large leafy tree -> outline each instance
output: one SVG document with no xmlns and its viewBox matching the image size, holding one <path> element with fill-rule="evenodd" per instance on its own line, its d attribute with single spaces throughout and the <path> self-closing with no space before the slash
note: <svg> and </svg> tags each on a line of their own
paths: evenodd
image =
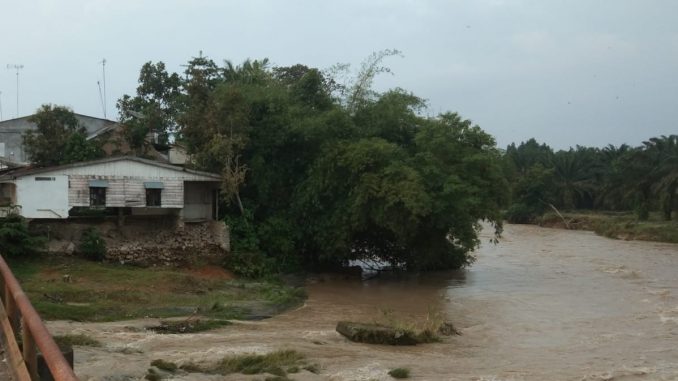
<svg viewBox="0 0 678 381">
<path fill-rule="evenodd" d="M 25 151 L 32 162 L 39 166 L 49 166 L 96 159 L 103 155 L 98 142 L 86 140 L 86 130 L 79 123 L 73 112 L 66 107 L 51 105 L 42 105 L 28 121 L 36 124 L 36 131 L 28 130 L 22 137 Z"/>
<path fill-rule="evenodd" d="M 181 80 L 177 73 L 168 74 L 164 62 L 153 63 L 148 61 L 142 66 L 138 80 L 139 84 L 136 91 L 136 96 L 124 95 L 117 103 L 120 121 L 126 127 L 126 136 L 130 146 L 141 153 L 144 147 L 146 137 L 150 132 L 160 144 L 167 143 L 171 134 L 175 133 L 177 129 L 177 117 L 183 109 L 182 103 Z"/>
<path fill-rule="evenodd" d="M 478 244 L 479 221 L 485 219 L 500 227 L 500 210 L 507 198 L 507 186 L 502 173 L 500 156 L 493 139 L 479 128 L 456 114 L 444 114 L 435 118 L 420 116 L 425 101 L 401 89 L 378 93 L 370 87 L 375 75 L 389 71 L 380 65 L 383 59 L 398 52 L 386 51 L 370 56 L 354 79 L 343 85 L 332 74 L 302 65 L 272 68 L 267 60 L 247 60 L 237 65 L 227 60 L 221 68 L 202 55 L 191 60 L 179 86 L 157 93 L 172 94 L 178 89 L 181 107 L 175 119 L 178 124 L 176 137 L 186 145 L 196 168 L 222 173 L 224 180 L 222 191 L 229 205 L 225 208 L 237 250 L 260 251 L 282 263 L 342 264 L 351 259 L 375 258 L 413 269 L 462 267 L 473 261 L 470 253 Z M 122 112 L 131 100 L 142 102 L 144 97 L 121 99 Z M 161 78 L 174 78 L 169 73 Z"/>
</svg>

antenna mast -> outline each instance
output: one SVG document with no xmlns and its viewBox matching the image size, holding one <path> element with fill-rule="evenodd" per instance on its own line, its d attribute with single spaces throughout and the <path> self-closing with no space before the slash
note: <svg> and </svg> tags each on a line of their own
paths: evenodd
<svg viewBox="0 0 678 381">
<path fill-rule="evenodd" d="M 19 71 L 25 67 L 21 64 L 7 64 L 7 69 L 15 69 L 16 71 L 16 97 L 17 99 L 16 104 L 16 116 L 18 119 L 19 113 Z"/>
<path fill-rule="evenodd" d="M 100 81 L 97 81 L 98 88 L 99 92 L 100 101 L 104 115 L 104 119 L 105 118 L 106 112 L 104 102 L 104 100 L 102 96 L 102 90 Z"/>
<path fill-rule="evenodd" d="M 103 86 L 103 99 L 102 104 L 103 102 L 103 107 L 104 119 L 108 118 L 107 117 L 107 109 L 106 88 L 106 79 L 105 70 L 106 60 L 104 57 L 100 62 L 102 65 Z M 101 93 L 101 89 L 100 87 L 100 91 Z"/>
</svg>

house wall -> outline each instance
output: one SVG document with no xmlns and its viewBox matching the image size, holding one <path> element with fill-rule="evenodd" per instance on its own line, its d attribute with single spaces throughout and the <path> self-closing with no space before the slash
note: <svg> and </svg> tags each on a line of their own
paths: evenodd
<svg viewBox="0 0 678 381">
<path fill-rule="evenodd" d="M 183 181 L 179 179 L 155 178 L 151 179 L 144 177 L 94 176 L 88 175 L 70 175 L 69 195 L 69 206 L 90 206 L 90 200 L 89 196 L 90 192 L 89 181 L 94 179 L 101 180 L 105 180 L 109 183 L 106 192 L 106 207 L 146 207 L 146 191 L 144 186 L 144 182 L 151 181 L 159 181 L 164 184 L 164 188 L 161 193 L 161 208 L 182 208 L 184 204 L 184 194 Z M 159 207 L 153 207 L 154 210 Z"/>
<path fill-rule="evenodd" d="M 211 219 L 214 200 L 214 189 L 218 186 L 213 183 L 195 182 L 186 182 L 184 189 L 184 208 L 182 211 L 182 217 L 185 219 Z"/>
<path fill-rule="evenodd" d="M 17 204 L 23 208 L 21 214 L 28 218 L 67 218 L 71 207 L 90 207 L 90 180 L 103 180 L 107 181 L 106 194 L 106 207 L 131 208 L 134 215 L 180 215 L 187 219 L 212 219 L 213 189 L 217 189 L 220 183 L 217 176 L 205 174 L 188 172 L 180 168 L 156 165 L 133 160 L 106 161 L 82 166 L 67 166 L 30 175 L 21 176 L 11 181 L 16 183 Z M 161 207 L 147 207 L 145 182 L 162 182 L 161 199 Z M 51 179 L 49 181 L 36 181 L 35 177 Z"/>
<path fill-rule="evenodd" d="M 0 205 L 4 206 L 11 205 L 16 205 L 16 185 L 13 183 L 0 183 Z"/>
<path fill-rule="evenodd" d="M 107 157 L 115 155 L 125 155 L 132 154 L 133 150 L 125 138 L 123 125 L 117 125 L 116 127 L 94 138 L 102 143 L 101 147 Z"/>
<path fill-rule="evenodd" d="M 188 157 L 185 149 L 176 146 L 171 148 L 170 148 L 168 152 L 168 159 L 171 164 L 179 165 L 183 165 L 187 163 L 187 159 Z"/>
<path fill-rule="evenodd" d="M 60 175 L 47 175 L 39 174 L 37 175 L 26 176 L 15 180 L 17 205 L 21 206 L 21 215 L 27 218 L 67 218 L 69 209 L 69 199 L 68 176 Z M 42 179 L 49 178 L 49 181 L 37 180 L 35 178 Z"/>
</svg>

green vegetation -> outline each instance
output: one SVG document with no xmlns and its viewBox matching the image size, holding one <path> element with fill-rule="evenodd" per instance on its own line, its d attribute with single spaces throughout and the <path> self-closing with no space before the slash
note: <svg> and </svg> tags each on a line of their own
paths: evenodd
<svg viewBox="0 0 678 381">
<path fill-rule="evenodd" d="M 106 242 L 100 235 L 99 231 L 93 227 L 88 227 L 82 234 L 79 247 L 79 251 L 88 259 L 95 261 L 100 261 L 104 260 L 106 253 Z"/>
<path fill-rule="evenodd" d="M 633 212 L 605 212 L 575 211 L 562 213 L 562 218 L 553 213 L 547 213 L 536 222 L 541 225 L 556 227 L 566 227 L 572 229 L 593 231 L 600 235 L 617 239 L 634 240 L 657 241 L 673 243 L 678 243 L 678 221 L 674 220 L 668 221 L 664 220 L 660 213 L 650 213 L 647 220 L 639 220 Z"/>
<path fill-rule="evenodd" d="M 243 282 L 203 276 L 189 270 L 165 268 L 143 268 L 96 262 L 75 258 L 59 258 L 52 256 L 29 258 L 15 258 L 10 261 L 10 265 L 36 309 L 44 319 L 61 319 L 81 321 L 110 321 L 144 317 L 172 317 L 196 314 L 210 320 L 221 320 L 275 314 L 281 310 L 300 303 L 304 297 L 304 291 L 268 282 Z"/>
<path fill-rule="evenodd" d="M 162 375 L 153 368 L 149 368 L 147 371 L 147 373 L 144 378 L 149 381 L 159 381 L 163 379 Z"/>
<path fill-rule="evenodd" d="M 35 236 L 29 232 L 27 223 L 25 219 L 19 215 L 13 213 L 8 215 L 4 218 L 0 218 L 0 252 L 3 256 L 12 257 L 19 257 L 34 254 L 45 246 L 46 240 L 44 237 Z"/>
<path fill-rule="evenodd" d="M 353 76 L 343 64 L 324 71 L 305 66 L 271 67 L 269 60 L 248 60 L 239 65 L 226 61 L 222 67 L 203 55 L 190 59 L 183 74 L 169 73 L 162 62 L 144 64 L 135 96 L 126 95 L 118 101 L 121 121 L 127 126 L 130 145 L 141 146 L 146 132 L 153 132 L 163 140 L 171 134 L 189 150 L 195 168 L 223 174 L 222 191 L 228 204 L 221 208 L 230 227 L 234 253 L 228 265 L 237 273 L 252 277 L 309 267 L 340 266 L 353 259 L 379 259 L 407 269 L 462 268 L 474 259 L 468 254 L 478 245 L 479 220 L 487 220 L 500 230 L 501 210 L 508 198 L 500 154 L 492 137 L 456 113 L 444 113 L 434 117 L 423 117 L 426 101 L 400 88 L 378 93 L 371 88 L 375 76 L 389 71 L 382 62 L 400 53 L 390 49 L 370 56 Z"/>
<path fill-rule="evenodd" d="M 299 369 L 314 370 L 317 372 L 317 367 L 309 367 L 305 360 L 305 356 L 293 350 L 279 350 L 264 355 L 248 354 L 230 356 L 226 357 L 214 366 L 202 366 L 190 363 L 181 367 L 184 371 L 226 375 L 234 373 L 240 373 L 249 375 L 254 374 L 270 374 L 281 378 L 278 379 L 286 380 L 287 373 L 297 373 Z"/>
<path fill-rule="evenodd" d="M 231 324 L 231 322 L 227 320 L 207 319 L 200 319 L 190 318 L 185 320 L 175 321 L 162 321 L 159 326 L 149 327 L 154 331 L 159 333 L 174 334 L 192 333 L 210 330 L 226 326 Z"/>
<path fill-rule="evenodd" d="M 399 379 L 405 379 L 410 377 L 410 370 L 407 368 L 396 368 L 388 372 L 389 375 L 394 378 Z"/>
<path fill-rule="evenodd" d="M 573 210 L 603 212 L 608 213 L 608 218 L 591 218 L 591 227 L 608 235 L 620 235 L 645 236 L 644 230 L 658 240 L 673 242 L 678 232 L 673 224 L 667 223 L 660 226 L 642 222 L 650 220 L 651 212 L 659 214 L 664 221 L 671 221 L 678 206 L 678 134 L 652 138 L 637 147 L 623 145 L 616 147 L 611 145 L 602 149 L 578 146 L 567 150 L 554 151 L 548 146 L 531 139 L 518 145 L 511 144 L 505 152 L 504 171 L 507 178 L 511 179 L 512 203 L 505 215 L 510 222 L 529 223 L 539 222 L 539 218 L 547 211 Z M 622 218 L 612 217 L 608 212 L 625 213 Z M 633 211 L 636 217 L 631 220 L 627 214 Z"/>
<path fill-rule="evenodd" d="M 398 317 L 391 311 L 385 310 L 380 312 L 379 317 L 375 319 L 373 323 L 362 323 L 342 321 L 338 322 L 335 330 L 352 341 L 373 344 L 398 345 L 414 345 L 426 343 L 441 342 L 441 336 L 459 335 L 459 333 L 451 323 L 444 321 L 442 313 L 435 311 L 430 311 L 424 319 L 402 318 Z"/>
<path fill-rule="evenodd" d="M 170 372 L 175 372 L 178 368 L 178 367 L 175 363 L 167 361 L 160 359 L 156 359 L 151 362 L 151 366 L 154 366 L 159 369 Z"/>
<path fill-rule="evenodd" d="M 100 347 L 101 343 L 97 340 L 83 334 L 68 334 L 66 335 L 59 335 L 53 337 L 55 341 L 60 347 L 83 346 L 96 347 Z"/>
<path fill-rule="evenodd" d="M 86 129 L 80 125 L 75 115 L 69 108 L 61 106 L 42 105 L 28 121 L 35 123 L 37 127 L 35 131 L 29 130 L 23 134 L 23 144 L 27 154 L 33 163 L 39 166 L 51 166 L 95 159 L 104 156 L 97 140 L 86 140 Z"/>
</svg>

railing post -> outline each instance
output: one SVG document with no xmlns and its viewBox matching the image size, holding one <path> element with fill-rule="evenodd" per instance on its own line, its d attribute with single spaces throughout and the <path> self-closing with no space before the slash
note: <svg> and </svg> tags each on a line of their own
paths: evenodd
<svg viewBox="0 0 678 381">
<path fill-rule="evenodd" d="M 3 303 L 3 307 L 6 307 L 5 303 L 6 297 L 6 287 L 4 279 L 4 278 L 1 273 L 0 276 L 0 302 Z"/>
<path fill-rule="evenodd" d="M 23 354 L 24 360 L 32 380 L 39 381 L 39 378 L 37 370 L 37 350 L 35 342 L 29 328 L 24 320 L 22 323 L 22 334 Z"/>
<path fill-rule="evenodd" d="M 5 304 L 5 308 L 7 316 L 13 331 L 16 333 L 19 332 L 19 327 L 20 323 L 19 318 L 17 306 L 8 286 L 4 288 Z"/>
</svg>

